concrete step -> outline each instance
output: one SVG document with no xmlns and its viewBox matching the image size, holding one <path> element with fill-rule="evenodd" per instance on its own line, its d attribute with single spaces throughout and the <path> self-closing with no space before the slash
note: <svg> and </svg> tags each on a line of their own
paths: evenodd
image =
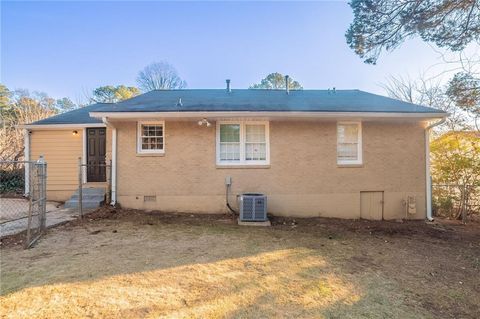
<svg viewBox="0 0 480 319">
<path fill-rule="evenodd" d="M 97 208 L 101 206 L 103 204 L 104 200 L 86 200 L 82 201 L 82 207 L 85 208 Z M 75 200 L 68 200 L 64 205 L 65 208 L 78 208 L 79 206 L 79 202 Z"/>
<path fill-rule="evenodd" d="M 105 195 L 106 192 L 105 188 L 82 188 L 82 194 L 85 195 L 85 194 L 92 195 L 94 194 L 99 195 Z M 78 188 L 74 193 L 74 195 L 78 195 Z"/>
<path fill-rule="evenodd" d="M 105 188 L 82 188 L 82 208 L 95 208 L 100 207 L 104 203 L 105 199 L 106 192 Z M 69 208 L 78 208 L 79 204 L 78 203 L 80 198 L 78 189 L 71 197 L 67 202 L 66 200 L 64 207 Z"/>
<path fill-rule="evenodd" d="M 82 199 L 85 200 L 101 200 L 105 199 L 105 195 L 89 194 L 82 194 Z M 78 194 L 75 194 L 71 196 L 70 200 L 77 200 L 80 198 Z"/>
</svg>

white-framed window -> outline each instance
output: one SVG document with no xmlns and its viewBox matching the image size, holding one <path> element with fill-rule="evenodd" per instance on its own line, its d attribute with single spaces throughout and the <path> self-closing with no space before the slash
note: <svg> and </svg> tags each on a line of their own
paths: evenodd
<svg viewBox="0 0 480 319">
<path fill-rule="evenodd" d="M 337 164 L 362 164 L 362 129 L 361 122 L 337 122 Z"/>
<path fill-rule="evenodd" d="M 161 154 L 165 152 L 165 126 L 164 121 L 143 121 L 137 123 L 137 153 L 142 154 L 155 154 L 159 153 Z"/>
<path fill-rule="evenodd" d="M 216 126 L 216 135 L 217 165 L 268 165 L 270 160 L 269 155 L 269 121 L 217 121 Z"/>
</svg>

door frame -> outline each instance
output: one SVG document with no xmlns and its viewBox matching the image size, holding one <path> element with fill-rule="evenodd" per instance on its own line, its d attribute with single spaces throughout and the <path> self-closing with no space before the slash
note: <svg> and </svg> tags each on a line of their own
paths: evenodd
<svg viewBox="0 0 480 319">
<path fill-rule="evenodd" d="M 89 183 L 87 176 L 87 171 L 86 167 L 88 154 L 88 135 L 87 133 L 88 129 L 95 129 L 104 128 L 106 132 L 105 133 L 105 139 L 106 137 L 105 146 L 105 152 L 107 148 L 107 127 L 105 126 L 92 126 L 90 127 L 83 127 L 82 132 L 82 157 L 81 161 L 83 166 L 84 165 L 85 169 L 82 169 L 82 184 L 86 184 Z M 101 182 L 91 182 L 94 183 L 103 183 Z"/>
</svg>

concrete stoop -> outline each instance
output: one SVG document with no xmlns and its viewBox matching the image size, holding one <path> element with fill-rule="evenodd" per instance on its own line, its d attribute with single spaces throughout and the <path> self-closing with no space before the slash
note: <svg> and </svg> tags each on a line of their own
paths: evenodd
<svg viewBox="0 0 480 319">
<path fill-rule="evenodd" d="M 272 225 L 271 224 L 270 220 L 262 221 L 241 221 L 239 218 L 238 221 L 238 225 L 247 226 L 267 227 Z"/>
<path fill-rule="evenodd" d="M 105 188 L 83 188 L 82 191 L 82 208 L 96 208 L 101 206 L 104 202 L 106 193 Z M 78 189 L 71 197 L 67 202 L 66 200 L 64 207 L 67 208 L 78 208 L 79 204 L 79 194 Z"/>
</svg>

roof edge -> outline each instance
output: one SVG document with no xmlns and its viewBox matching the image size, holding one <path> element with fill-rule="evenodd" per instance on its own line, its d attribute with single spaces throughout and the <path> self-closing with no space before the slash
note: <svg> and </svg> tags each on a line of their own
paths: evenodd
<svg viewBox="0 0 480 319">
<path fill-rule="evenodd" d="M 37 124 L 31 123 L 33 124 L 25 124 L 16 126 L 17 128 L 24 129 L 49 129 L 53 128 L 58 129 L 65 129 L 82 128 L 93 127 L 105 127 L 107 126 L 103 123 L 57 123 L 41 124 Z"/>
<path fill-rule="evenodd" d="M 90 116 L 96 118 L 126 119 L 133 118 L 149 118 L 153 117 L 168 118 L 208 117 L 265 117 L 288 118 L 365 118 L 409 118 L 430 119 L 445 118 L 449 116 L 449 113 L 443 112 L 436 113 L 432 112 L 349 112 L 301 111 L 202 111 L 180 112 L 175 112 L 89 112 Z"/>
</svg>

